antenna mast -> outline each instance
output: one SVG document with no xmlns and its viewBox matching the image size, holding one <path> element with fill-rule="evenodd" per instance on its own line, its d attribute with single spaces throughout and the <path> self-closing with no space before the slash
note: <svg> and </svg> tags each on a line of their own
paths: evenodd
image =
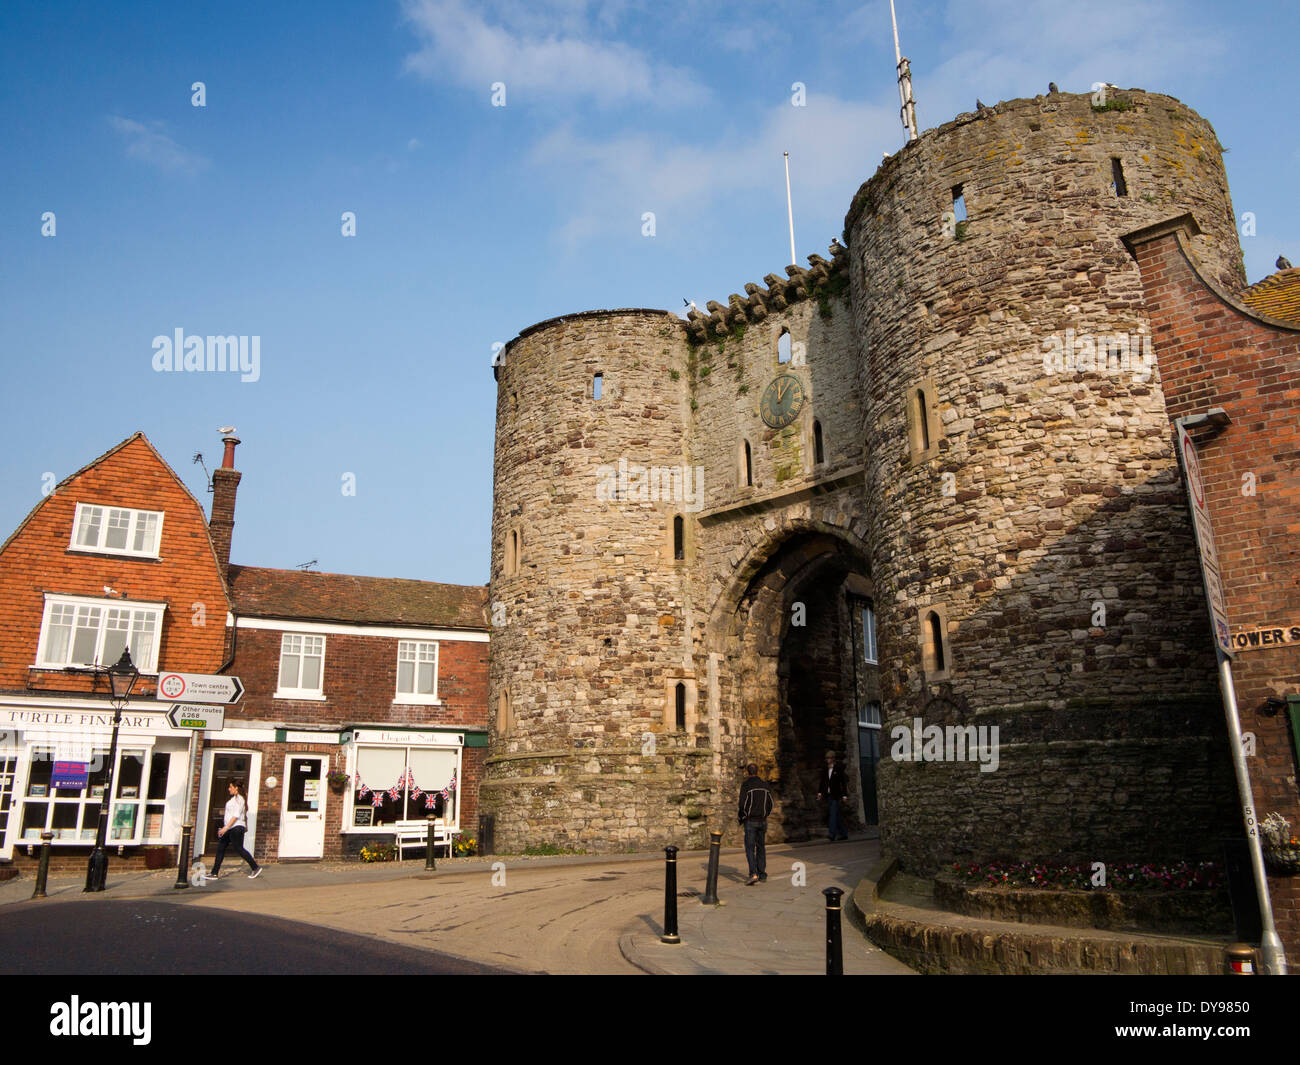
<svg viewBox="0 0 1300 1065">
<path fill-rule="evenodd" d="M 903 126 L 907 129 L 909 143 L 918 137 L 915 114 L 915 108 L 911 82 L 910 64 L 907 58 L 901 56 L 898 34 L 894 0 L 890 0 L 897 73 L 901 105 L 900 116 Z"/>
<path fill-rule="evenodd" d="M 785 162 L 785 171 L 787 191 L 787 201 L 791 255 L 791 265 L 797 265 L 797 260 L 794 235 L 791 193 L 789 170 L 789 154 L 787 150 L 784 154 Z"/>
</svg>

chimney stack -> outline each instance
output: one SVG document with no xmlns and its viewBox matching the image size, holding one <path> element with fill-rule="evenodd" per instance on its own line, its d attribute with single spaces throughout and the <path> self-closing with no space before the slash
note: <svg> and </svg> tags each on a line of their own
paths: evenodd
<svg viewBox="0 0 1300 1065">
<path fill-rule="evenodd" d="M 222 438 L 225 448 L 221 466 L 213 472 L 213 496 L 209 529 L 221 568 L 224 576 L 229 564 L 233 531 L 236 495 L 241 475 L 234 467 L 234 451 L 240 440 L 231 434 Z"/>
</svg>

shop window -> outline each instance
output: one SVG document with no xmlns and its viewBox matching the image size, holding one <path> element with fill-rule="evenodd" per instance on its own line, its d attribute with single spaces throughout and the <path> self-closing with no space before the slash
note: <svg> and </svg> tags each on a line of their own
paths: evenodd
<svg viewBox="0 0 1300 1065">
<path fill-rule="evenodd" d="M 47 596 L 36 662 L 41 666 L 54 667 L 111 665 L 119 659 L 123 650 L 130 647 L 132 661 L 142 673 L 156 673 L 158 637 L 165 608 L 163 604 L 123 604 L 117 601 Z"/>
<path fill-rule="evenodd" d="M 396 702 L 432 703 L 437 701 L 438 642 L 399 641 L 398 648 Z"/>
<path fill-rule="evenodd" d="M 441 817 L 450 825 L 458 818 L 457 769 L 460 749 L 407 746 L 357 746 L 355 764 L 352 824 L 356 827 L 383 827 L 405 822 L 422 822 L 429 816 Z"/>
<path fill-rule="evenodd" d="M 77 504 L 70 550 L 151 557 L 158 558 L 161 530 L 164 513 L 123 508 L 116 508 L 86 504 Z"/>
<path fill-rule="evenodd" d="M 164 752 L 156 752 L 151 756 L 143 833 L 145 840 L 162 840 L 163 832 L 171 758 L 169 754 Z"/>
<path fill-rule="evenodd" d="M 39 842 L 42 831 L 52 831 L 55 842 L 71 844 L 90 844 L 96 839 L 100 811 L 108 784 L 110 751 L 105 747 L 86 750 L 80 757 L 88 757 L 89 761 L 70 762 L 49 748 L 33 748 L 24 798 L 20 833 L 24 842 Z M 147 751 L 128 747 L 118 751 L 106 842 L 124 844 L 140 843 L 143 824 L 139 809 L 152 782 L 145 779 L 145 766 L 157 766 L 157 756 L 147 762 Z M 69 774 L 69 765 L 82 768 L 83 777 L 72 782 L 77 773 Z"/>
<path fill-rule="evenodd" d="M 323 661 L 325 642 L 324 636 L 283 634 L 278 687 L 273 697 L 282 698 L 308 697 L 322 698 Z"/>
</svg>

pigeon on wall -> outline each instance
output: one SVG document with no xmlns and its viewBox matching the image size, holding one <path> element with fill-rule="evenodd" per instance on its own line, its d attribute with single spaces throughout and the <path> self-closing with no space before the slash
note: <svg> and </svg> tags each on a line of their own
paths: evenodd
<svg viewBox="0 0 1300 1065">
<path fill-rule="evenodd" d="M 1058 93 L 1060 90 L 1055 82 L 1049 82 L 1048 90 L 1049 94 Z"/>
<path fill-rule="evenodd" d="M 1276 270 L 1287 270 L 1292 268 L 1290 261 L 1283 256 L 1279 256 L 1275 264 Z"/>
</svg>

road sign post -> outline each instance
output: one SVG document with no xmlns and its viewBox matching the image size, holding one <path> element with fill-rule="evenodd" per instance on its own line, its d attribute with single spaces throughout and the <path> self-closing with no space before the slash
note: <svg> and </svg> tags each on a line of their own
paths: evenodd
<svg viewBox="0 0 1300 1065">
<path fill-rule="evenodd" d="M 162 701 L 181 701 L 211 704 L 232 704 L 238 702 L 245 690 L 239 677 L 166 672 L 158 675 L 157 698 Z"/>
</svg>

